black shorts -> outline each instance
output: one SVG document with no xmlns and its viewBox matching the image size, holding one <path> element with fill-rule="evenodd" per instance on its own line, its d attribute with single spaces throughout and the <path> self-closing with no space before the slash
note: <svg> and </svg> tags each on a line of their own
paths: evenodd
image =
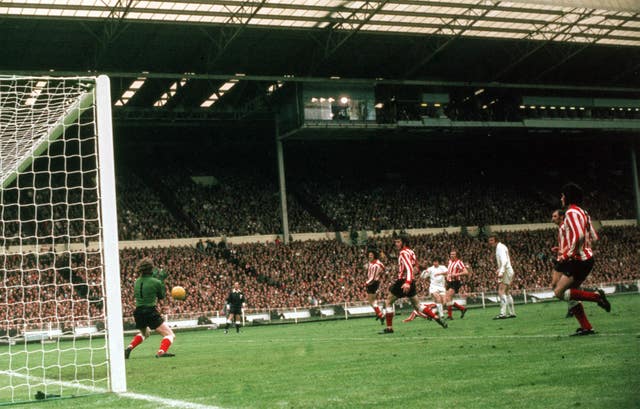
<svg viewBox="0 0 640 409">
<path fill-rule="evenodd" d="M 242 307 L 240 306 L 238 307 L 234 306 L 230 306 L 229 311 L 228 309 L 228 314 L 241 315 L 242 313 Z"/>
<path fill-rule="evenodd" d="M 378 290 L 380 285 L 380 281 L 372 281 L 371 283 L 366 286 L 366 290 L 367 294 L 376 294 Z"/>
<path fill-rule="evenodd" d="M 569 277 L 573 277 L 574 281 L 573 286 L 575 288 L 579 287 L 585 280 L 590 273 L 594 265 L 594 258 L 585 261 L 579 260 L 565 260 L 557 263 L 556 267 L 556 271 L 560 272 Z"/>
<path fill-rule="evenodd" d="M 390 293 L 398 298 L 409 297 L 413 297 L 417 294 L 416 289 L 415 282 L 413 281 L 411 282 L 409 292 L 404 294 L 402 287 L 406 280 L 400 279 L 395 281 L 395 282 L 390 288 Z"/>
<path fill-rule="evenodd" d="M 446 290 L 453 289 L 456 294 L 458 293 L 462 285 L 462 282 L 459 280 L 454 280 L 452 281 L 447 281 L 445 282 L 445 286 Z"/>
<path fill-rule="evenodd" d="M 147 327 L 154 330 L 158 327 L 163 324 L 164 320 L 163 319 L 156 308 L 157 307 L 137 307 L 134 311 L 134 316 L 136 327 L 137 329 L 142 330 L 146 329 Z"/>
</svg>

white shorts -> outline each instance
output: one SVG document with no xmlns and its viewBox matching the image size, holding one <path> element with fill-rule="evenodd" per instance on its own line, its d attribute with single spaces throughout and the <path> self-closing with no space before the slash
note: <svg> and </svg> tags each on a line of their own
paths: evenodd
<svg viewBox="0 0 640 409">
<path fill-rule="evenodd" d="M 437 293 L 438 294 L 444 295 L 446 292 L 446 290 L 444 286 L 430 286 L 429 289 L 429 294 Z"/>
<path fill-rule="evenodd" d="M 505 272 L 502 277 L 499 278 L 499 282 L 506 285 L 510 285 L 512 281 L 514 276 L 514 272 L 512 268 L 508 268 Z"/>
</svg>

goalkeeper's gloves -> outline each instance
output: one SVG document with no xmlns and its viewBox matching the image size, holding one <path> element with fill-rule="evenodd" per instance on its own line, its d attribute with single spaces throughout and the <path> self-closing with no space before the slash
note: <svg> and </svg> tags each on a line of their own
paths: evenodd
<svg viewBox="0 0 640 409">
<path fill-rule="evenodd" d="M 226 306 L 225 307 L 228 312 L 230 309 L 230 304 L 226 304 Z"/>
<path fill-rule="evenodd" d="M 161 269 L 157 269 L 153 271 L 152 276 L 157 279 L 163 282 L 168 277 L 168 273 L 165 270 Z"/>
</svg>

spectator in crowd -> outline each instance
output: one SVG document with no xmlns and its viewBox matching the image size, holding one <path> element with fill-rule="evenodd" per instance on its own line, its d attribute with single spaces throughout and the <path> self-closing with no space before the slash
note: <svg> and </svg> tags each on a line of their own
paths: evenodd
<svg viewBox="0 0 640 409">
<path fill-rule="evenodd" d="M 254 308 L 263 310 L 360 302 L 366 298 L 366 290 L 362 285 L 362 261 L 366 256 L 367 246 L 380 249 L 391 258 L 397 257 L 388 240 L 381 237 L 362 247 L 347 245 L 334 240 L 301 241 L 285 245 L 273 243 L 210 246 L 208 251 L 202 252 L 193 247 L 141 248 L 124 249 L 120 252 L 123 310 L 124 317 L 131 317 L 135 307 L 132 294 L 135 262 L 149 256 L 169 274 L 166 280 L 167 289 L 179 285 L 186 288 L 190 296 L 183 302 L 162 301 L 158 306 L 161 314 L 194 314 L 211 315 L 222 314 L 228 289 L 237 281 Z M 37 255 L 1 255 L 6 274 L 0 289 L 6 293 L 6 302 L 0 302 L 0 324 L 5 328 L 43 327 L 48 323 L 72 322 L 77 323 L 93 323 L 105 319 L 101 297 L 103 285 L 99 254 L 56 254 L 52 251 L 45 251 Z M 553 257 L 551 250 L 557 239 L 556 230 L 506 232 L 501 234 L 501 241 L 509 246 L 512 263 L 517 266 L 517 273 L 511 285 L 512 295 L 520 294 L 522 290 L 548 289 Z M 418 260 L 446 256 L 452 247 L 464 248 L 465 261 L 475 272 L 460 290 L 464 294 L 496 291 L 494 256 L 483 239 L 461 234 L 442 234 L 411 237 Z M 633 227 L 608 227 L 600 229 L 595 251 L 598 255 L 593 271 L 585 286 L 638 280 L 640 229 Z M 418 294 L 427 294 L 423 281 L 417 280 Z M 388 286 L 394 277 L 382 275 L 381 286 Z"/>
</svg>

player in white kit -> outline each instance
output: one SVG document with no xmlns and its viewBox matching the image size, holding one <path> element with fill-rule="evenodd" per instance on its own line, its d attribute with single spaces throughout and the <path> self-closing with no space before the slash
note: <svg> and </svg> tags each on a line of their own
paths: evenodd
<svg viewBox="0 0 640 409">
<path fill-rule="evenodd" d="M 440 265 L 438 259 L 434 258 L 432 266 L 422 271 L 420 277 L 423 279 L 429 279 L 430 284 L 429 289 L 429 293 L 432 297 L 435 303 L 430 303 L 422 304 L 420 310 L 415 310 L 402 322 L 411 322 L 418 316 L 428 319 L 432 319 L 429 317 L 424 315 L 419 312 L 426 308 L 433 309 L 434 307 L 437 309 L 438 317 L 441 318 L 444 316 L 443 309 L 443 304 L 445 300 L 446 291 L 445 284 L 445 277 L 448 271 L 447 267 Z"/>
<path fill-rule="evenodd" d="M 448 270 L 446 266 L 440 265 L 438 258 L 434 258 L 433 265 L 421 273 L 421 278 L 425 279 L 428 278 L 430 283 L 429 292 L 436 304 L 439 318 L 444 316 L 443 307 L 445 300 L 446 291 L 445 284 L 445 280 Z"/>
<path fill-rule="evenodd" d="M 498 290 L 500 302 L 500 314 L 493 318 L 496 319 L 501 319 L 514 318 L 516 317 L 513 299 L 510 293 L 510 287 L 514 276 L 514 272 L 510 260 L 509 251 L 506 245 L 498 241 L 497 237 L 494 234 L 488 237 L 488 244 L 496 249 L 497 272 L 499 284 Z"/>
</svg>

